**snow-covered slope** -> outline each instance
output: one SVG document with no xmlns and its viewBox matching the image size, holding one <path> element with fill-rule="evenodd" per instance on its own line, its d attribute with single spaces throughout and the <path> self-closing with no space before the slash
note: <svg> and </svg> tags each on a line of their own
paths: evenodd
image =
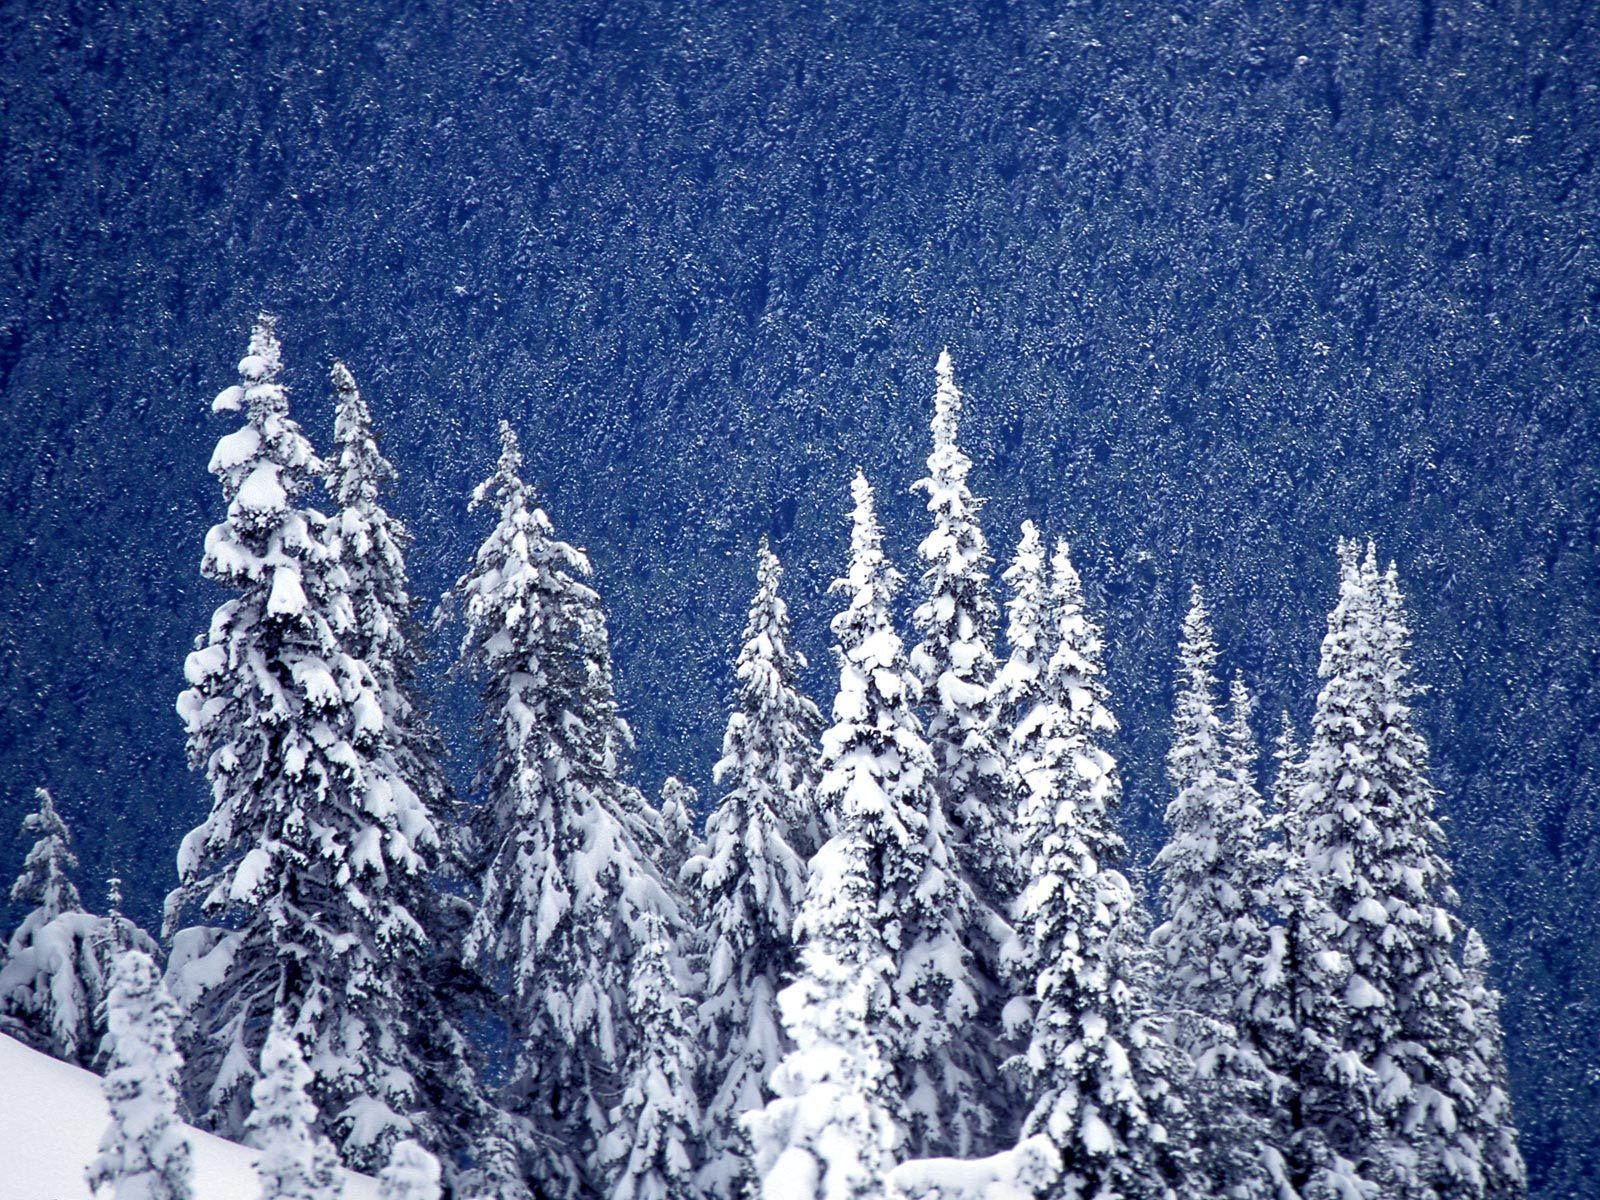
<svg viewBox="0 0 1600 1200">
<path fill-rule="evenodd" d="M 89 1200 L 83 1172 L 95 1153 L 108 1117 L 98 1076 L 29 1049 L 13 1039 L 0 1034 L 0 1195 L 6 1200 Z M 191 1130 L 196 1166 L 196 1200 L 258 1200 L 259 1188 L 252 1165 L 254 1154 L 249 1149 L 203 1132 Z M 346 1200 L 372 1200 L 377 1195 L 373 1180 L 350 1174 L 345 1191 Z"/>
</svg>

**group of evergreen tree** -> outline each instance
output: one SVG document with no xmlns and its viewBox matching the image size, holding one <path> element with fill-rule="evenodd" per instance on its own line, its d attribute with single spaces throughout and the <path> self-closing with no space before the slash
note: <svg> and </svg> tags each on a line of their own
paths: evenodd
<svg viewBox="0 0 1600 1200">
<path fill-rule="evenodd" d="M 470 806 L 453 795 L 421 697 L 404 528 L 382 503 L 393 476 L 354 378 L 334 364 L 336 458 L 325 463 L 290 416 L 274 327 L 263 317 L 218 411 L 243 416 L 211 458 L 228 510 L 207 536 L 202 572 L 231 593 L 188 659 L 180 711 L 213 808 L 183 840 L 167 912 L 168 962 L 126 919 L 82 913 L 67 831 L 46 792 L 24 827 L 38 839 L 12 896 L 31 906 L 0 969 L 0 1021 L 51 1054 L 105 1066 L 112 1123 L 89 1178 L 145 1200 L 189 1200 L 192 1168 L 181 1119 L 256 1144 L 265 1200 L 328 1200 L 343 1166 L 377 1173 L 389 1200 L 570 1198 L 840 1200 L 891 1197 L 1083 1200 L 1513 1200 L 1525 1192 L 1483 943 L 1457 916 L 1423 741 L 1411 718 L 1407 628 L 1394 568 L 1345 541 L 1308 746 L 1284 717 L 1270 799 L 1263 798 L 1249 689 L 1237 677 L 1219 706 L 1216 639 L 1198 586 L 1182 631 L 1156 925 L 1128 873 L 1102 639 L 1067 546 L 1026 521 L 1008 569 L 1003 648 L 989 552 L 958 431 L 962 400 L 948 355 L 939 357 L 925 494 L 929 519 L 910 651 L 899 634 L 901 576 L 888 559 L 869 480 L 854 478 L 849 552 L 832 629 L 839 684 L 828 720 L 803 693 L 777 556 L 762 543 L 716 780 L 721 794 L 697 834 L 695 789 L 673 778 L 653 805 L 630 780 L 632 734 L 617 705 L 606 622 L 587 554 L 560 537 L 527 481 L 515 431 L 502 424 L 500 461 L 471 498 L 494 524 L 445 603 L 463 627 L 457 671 L 479 685 L 481 760 Z"/>
</svg>

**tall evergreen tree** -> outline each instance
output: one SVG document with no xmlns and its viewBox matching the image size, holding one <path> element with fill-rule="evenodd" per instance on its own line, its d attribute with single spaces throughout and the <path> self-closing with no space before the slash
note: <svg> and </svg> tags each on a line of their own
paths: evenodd
<svg viewBox="0 0 1600 1200">
<path fill-rule="evenodd" d="M 83 1066 L 95 1065 L 105 1029 L 105 1005 L 115 957 L 121 948 L 136 948 L 153 955 L 158 951 L 151 939 L 118 914 L 104 918 L 84 911 L 72 874 L 78 868 L 68 829 L 47 790 L 37 789 L 37 809 L 22 820 L 22 832 L 36 839 L 10 892 L 13 902 L 32 906 L 8 940 L 0 970 L 0 1029 L 44 1052 Z"/>
<path fill-rule="evenodd" d="M 848 573 L 833 585 L 848 601 L 832 623 L 840 660 L 840 687 L 833 706 L 833 725 L 823 734 L 819 794 L 823 810 L 842 815 L 850 805 L 859 810 L 868 863 L 879 899 L 877 914 L 894 967 L 891 983 L 903 1033 L 894 1044 L 894 1065 L 904 1096 L 912 1152 L 966 1154 L 985 1143 L 994 1121 L 987 1100 L 990 1046 L 970 1032 L 983 984 L 967 939 L 978 902 L 954 858 L 943 807 L 934 784 L 935 768 L 912 703 L 903 647 L 893 623 L 892 606 L 901 579 L 884 557 L 871 487 L 860 473 L 853 483 L 853 529 Z"/>
<path fill-rule="evenodd" d="M 967 481 L 972 463 L 957 441 L 962 396 L 954 380 L 950 354 L 944 350 L 937 361 L 931 452 L 927 460 L 928 474 L 913 487 L 926 495 L 932 528 L 917 549 L 923 564 L 923 598 L 913 614 L 921 639 L 908 660 L 926 715 L 926 738 L 935 763 L 934 785 L 952 826 L 951 844 L 977 899 L 969 938 L 987 981 L 984 1001 L 998 1001 L 1004 970 L 1001 954 L 1011 937 L 1003 913 L 1019 884 L 1008 816 L 1013 800 L 996 713 L 994 641 L 999 618 L 988 580 L 992 561 L 979 520 L 981 502 L 972 495 Z M 984 1019 L 993 1028 L 998 1018 L 988 1013 Z"/>
<path fill-rule="evenodd" d="M 488 975 L 505 974 L 517 1054 L 507 1091 L 508 1102 L 533 1125 L 528 1167 L 552 1194 L 573 1194 L 605 1177 L 594 1155 L 609 1118 L 605 1100 L 635 1041 L 628 1005 L 628 970 L 647 914 L 661 914 L 676 929 L 677 907 L 651 861 L 659 846 L 648 842 L 648 805 L 620 775 L 627 728 L 616 711 L 605 631 L 585 554 L 555 537 L 550 521 L 520 477 L 521 455 L 513 430 L 502 424 L 502 451 L 496 471 L 474 491 L 472 507 L 494 510 L 497 522 L 453 592 L 466 621 L 460 666 L 482 682 L 484 759 L 478 783 L 486 797 L 476 816 L 483 898 L 467 942 L 467 958 Z"/>
<path fill-rule="evenodd" d="M 335 397 L 335 453 L 327 466 L 327 487 L 337 507 L 332 529 L 340 541 L 340 560 L 348 577 L 353 623 L 342 639 L 352 654 L 365 662 L 381 699 L 388 730 L 387 741 L 398 770 L 435 819 L 453 815 L 455 803 L 442 765 L 444 745 L 416 694 L 416 677 L 421 658 L 414 627 L 415 599 L 412 595 L 404 554 L 412 539 L 409 529 L 383 505 L 383 492 L 397 482 L 396 470 L 380 450 L 370 408 L 346 365 L 335 361 L 330 374 Z"/>
<path fill-rule="evenodd" d="M 193 1194 L 193 1151 L 178 1113 L 178 1076 L 182 1064 L 174 1042 L 178 1012 L 151 957 L 142 951 L 131 949 L 121 954 L 114 969 L 108 1003 L 109 1066 L 103 1085 L 111 1121 L 86 1175 L 91 1191 L 110 1186 L 113 1200 L 190 1200 Z"/>
<path fill-rule="evenodd" d="M 889 896 L 871 850 L 877 797 L 866 787 L 840 793 L 835 832 L 813 858 L 805 901 L 794 925 L 801 956 L 798 979 L 779 995 L 785 1028 L 792 1045 L 772 1075 L 773 1100 L 743 1118 L 752 1146 L 752 1164 L 762 1200 L 875 1200 L 885 1195 L 885 1180 L 903 1139 L 904 1111 L 892 1061 L 904 1033 L 890 983 L 895 966 L 880 915 Z M 841 698 L 859 693 L 862 678 L 854 663 L 841 662 Z"/>
<path fill-rule="evenodd" d="M 600 1153 L 608 1168 L 607 1195 L 613 1200 L 676 1200 L 693 1194 L 701 1115 L 696 1096 L 697 1037 L 692 1005 L 677 974 L 677 946 L 664 920 L 650 913 L 640 923 L 641 943 L 632 967 L 629 989 L 630 1010 L 639 1042 Z"/>
<path fill-rule="evenodd" d="M 1271 1080 L 1261 1042 L 1277 1028 L 1282 1010 L 1266 908 L 1270 864 L 1264 843 L 1265 821 L 1255 775 L 1258 752 L 1249 721 L 1251 702 L 1242 681 L 1235 678 L 1226 727 L 1216 712 L 1214 693 L 1217 650 L 1200 588 L 1195 586 L 1183 628 L 1172 745 L 1168 757 L 1168 776 L 1176 792 L 1166 814 L 1171 837 L 1156 858 L 1167 921 L 1153 932 L 1152 944 L 1161 962 L 1163 990 L 1178 1014 L 1178 1040 L 1195 1065 L 1197 1078 L 1189 1096 L 1215 1185 L 1241 1197 L 1271 1194 L 1284 1168 L 1269 1132 L 1272 1123 Z"/>
<path fill-rule="evenodd" d="M 1291 869 L 1280 888 L 1299 943 L 1288 957 L 1299 977 L 1290 979 L 1296 1056 L 1291 1066 L 1298 1089 L 1297 1170 L 1311 1195 L 1356 1176 L 1402 1200 L 1473 1194 L 1481 1151 L 1462 1130 L 1453 1097 L 1469 1086 L 1458 1078 L 1449 1054 L 1465 983 L 1451 948 L 1459 924 L 1448 909 L 1454 900 L 1427 770 L 1427 747 L 1409 719 L 1412 685 L 1406 660 L 1408 637 L 1394 574 L 1380 575 L 1372 547 L 1341 544 L 1341 589 L 1323 645 L 1319 699 L 1291 828 L 1299 844 L 1291 850 Z"/>
<path fill-rule="evenodd" d="M 394 977 L 423 952 L 424 936 L 404 900 L 439 842 L 425 805 L 399 772 L 389 742 L 383 695 L 368 666 L 350 649 L 357 622 L 340 540 L 327 517 L 302 503 L 324 467 L 289 414 L 272 320 L 260 319 L 240 367 L 241 383 L 218 395 L 215 411 L 245 413 L 245 425 L 220 440 L 210 462 L 228 503 L 227 518 L 207 534 L 204 576 L 234 591 L 185 665 L 189 686 L 177 704 L 188 729 L 190 763 L 210 781 L 213 804 L 209 817 L 184 838 L 178 859 L 180 886 L 168 897 L 168 930 L 193 907 L 233 928 L 209 940 L 207 987 L 180 978 L 176 990 L 190 1001 L 187 1086 L 191 1108 L 209 1128 L 236 1136 L 244 1127 L 256 1065 L 270 1020 L 281 1017 L 310 1050 L 314 1094 L 347 1163 L 376 1167 L 394 1138 L 417 1131 L 430 1140 L 440 1132 L 420 1105 L 414 1058 L 407 1053 L 410 1011 Z"/>
<path fill-rule="evenodd" d="M 1015 910 L 1023 965 L 1034 977 L 1031 1037 L 1022 1063 L 1034 1102 L 1023 1132 L 1048 1136 L 1061 1155 L 1064 1172 L 1049 1194 L 1093 1200 L 1182 1196 L 1191 1176 L 1183 1105 L 1176 1094 L 1177 1064 L 1155 1020 L 1139 950 L 1142 922 L 1133 890 L 1116 866 L 1123 851 L 1113 820 L 1121 792 L 1114 761 L 1102 743 L 1116 728 L 1106 704 L 1099 633 L 1084 608 L 1082 586 L 1063 542 L 1053 556 L 1049 612 L 1054 646 L 1040 686 L 1040 698 L 1021 719 L 1013 738 L 1023 792 L 1018 821 L 1028 883 Z"/>
<path fill-rule="evenodd" d="M 699 1015 L 705 1034 L 705 1151 L 699 1186 L 718 1200 L 731 1200 L 742 1193 L 748 1171 L 748 1146 L 739 1122 L 742 1115 L 762 1106 L 764 1085 L 788 1048 L 776 995 L 795 974 L 794 921 L 806 894 L 806 857 L 819 832 L 813 745 L 820 730 L 822 716 L 797 686 L 805 659 L 790 647 L 788 614 L 779 593 L 782 568 L 764 541 L 758 553 L 757 584 L 737 661 L 735 695 L 714 777 L 727 790 L 706 822 L 707 849 L 685 871 L 688 891 L 702 917 L 706 977 Z"/>
<path fill-rule="evenodd" d="M 414 838 L 417 869 L 390 872 L 390 889 L 426 938 L 425 952 L 398 954 L 389 965 L 389 982 L 409 1017 L 402 1049 L 417 1088 L 417 1106 L 431 1115 L 425 1138 L 439 1150 L 458 1151 L 479 1140 L 489 1113 L 472 1068 L 470 1044 L 456 1018 L 457 1002 L 474 1007 L 459 961 L 459 947 L 472 911 L 456 890 L 439 887 L 440 876 L 460 875 L 463 858 L 461 815 L 443 769 L 444 744 L 415 693 L 420 659 L 405 552 L 412 535 L 383 505 L 383 492 L 397 481 L 397 472 L 380 450 L 370 408 L 345 364 L 336 361 L 330 373 L 335 399 L 335 453 L 327 468 L 327 487 L 338 508 L 330 527 L 346 575 L 353 622 L 341 642 L 368 667 L 383 712 L 383 744 L 396 774 L 417 798 L 409 818 L 420 830 L 439 829 L 439 835 Z M 377 1155 L 368 1155 L 363 1165 L 375 1167 Z"/>
</svg>

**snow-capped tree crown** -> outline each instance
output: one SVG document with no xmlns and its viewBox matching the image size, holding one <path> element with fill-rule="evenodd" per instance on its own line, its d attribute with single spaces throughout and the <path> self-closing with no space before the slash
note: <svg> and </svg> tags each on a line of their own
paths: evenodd
<svg viewBox="0 0 1600 1200">
<path fill-rule="evenodd" d="M 12 901 L 32 908 L 10 937 L 10 953 L 14 954 L 31 943 L 37 931 L 62 914 L 82 911 L 81 898 L 72 877 L 79 864 L 71 846 L 71 836 L 47 788 L 38 788 L 35 793 L 36 810 L 24 817 L 21 826 L 23 835 L 34 839 L 21 870 L 10 891 Z"/>
<path fill-rule="evenodd" d="M 109 1062 L 103 1085 L 111 1120 L 86 1175 L 91 1190 L 109 1186 L 114 1200 L 189 1200 L 193 1193 L 193 1154 L 187 1132 L 179 1117 L 178 1074 L 182 1064 L 173 1035 L 180 1016 L 152 958 L 140 949 L 129 949 L 117 958 L 107 1004 Z"/>
</svg>

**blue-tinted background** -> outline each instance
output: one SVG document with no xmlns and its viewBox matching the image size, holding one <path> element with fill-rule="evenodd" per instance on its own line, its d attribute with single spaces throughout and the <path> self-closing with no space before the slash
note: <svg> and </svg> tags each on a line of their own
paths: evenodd
<svg viewBox="0 0 1600 1200">
<path fill-rule="evenodd" d="M 1281 704 L 1307 716 L 1337 534 L 1371 531 L 1409 583 L 1430 734 L 1467 912 L 1496 952 L 1524 1141 L 1542 1197 L 1595 1195 L 1600 1164 L 1600 873 L 1596 869 L 1600 557 L 1596 392 L 1597 30 L 1592 5 L 1495 2 L 886 5 L 718 2 L 698 4 L 3 4 L 0 24 L 0 872 L 19 862 L 13 832 L 35 782 L 50 782 L 78 831 L 90 900 L 115 870 L 146 921 L 171 881 L 176 840 L 205 810 L 172 710 L 183 654 L 221 596 L 196 575 L 203 531 L 222 509 L 204 464 L 224 423 L 207 415 L 259 307 L 280 313 L 297 413 L 326 446 L 328 358 L 345 356 L 373 400 L 405 484 L 393 504 L 416 528 L 415 581 L 431 598 L 463 568 L 482 529 L 463 497 L 492 461 L 495 421 L 513 418 L 558 525 L 596 557 L 647 786 L 673 770 L 707 785 L 757 538 L 770 533 L 786 558 L 803 646 L 821 662 L 851 466 L 869 469 L 906 567 L 922 525 L 905 488 L 919 474 L 934 355 L 948 342 L 972 399 L 965 429 L 993 540 L 1005 550 L 1026 514 L 1069 536 L 1107 622 L 1132 826 L 1141 855 L 1158 835 L 1170 656 L 1189 579 L 1208 582 L 1230 661 L 1264 692 L 1263 731 Z M 455 744 L 470 749 L 465 698 L 440 694 Z"/>
</svg>

